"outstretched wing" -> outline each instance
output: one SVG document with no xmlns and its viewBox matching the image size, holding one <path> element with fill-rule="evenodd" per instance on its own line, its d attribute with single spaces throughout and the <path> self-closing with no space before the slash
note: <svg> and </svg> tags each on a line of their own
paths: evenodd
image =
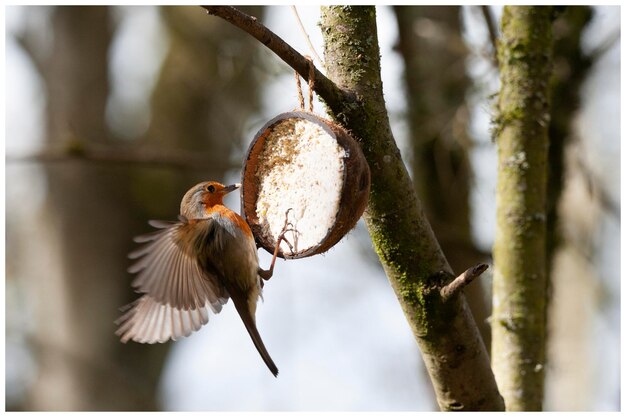
<svg viewBox="0 0 626 417">
<path fill-rule="evenodd" d="M 123 343 L 132 340 L 141 343 L 163 343 L 170 339 L 175 340 L 183 336 L 188 336 L 209 321 L 207 306 L 196 309 L 186 310 L 181 310 L 157 301 L 148 295 L 144 295 L 129 306 L 131 308 L 115 322 L 120 326 L 116 332 Z"/>
<path fill-rule="evenodd" d="M 149 234 L 137 237 L 134 241 L 146 244 L 131 253 L 128 257 L 138 260 L 129 268 L 129 272 L 138 274 L 133 283 L 137 291 L 146 294 L 130 305 L 130 310 L 116 321 L 120 326 L 116 334 L 125 342 L 129 340 L 145 343 L 164 342 L 170 338 L 175 339 L 182 336 L 187 336 L 208 322 L 208 307 L 215 313 L 219 312 L 228 299 L 228 294 L 216 275 L 200 267 L 197 254 L 215 233 L 215 226 L 212 219 L 195 220 L 191 223 L 182 217 L 180 222 L 151 221 L 151 225 L 159 230 Z"/>
</svg>

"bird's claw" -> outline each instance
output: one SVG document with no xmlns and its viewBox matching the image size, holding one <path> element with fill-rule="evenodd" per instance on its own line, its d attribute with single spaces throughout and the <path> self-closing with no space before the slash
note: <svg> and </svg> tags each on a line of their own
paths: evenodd
<svg viewBox="0 0 626 417">
<path fill-rule="evenodd" d="M 285 213 L 285 223 L 283 227 L 276 240 L 276 244 L 272 260 L 270 266 L 269 270 L 264 270 L 259 267 L 258 274 L 262 279 L 261 282 L 261 289 L 263 286 L 263 280 L 267 281 L 271 278 L 273 274 L 273 270 L 278 252 L 282 240 L 288 245 L 292 255 L 294 254 L 293 247 L 291 243 L 286 239 L 285 234 L 289 232 L 297 233 L 295 227 L 288 219 L 288 214 L 293 208 L 289 208 Z"/>
<path fill-rule="evenodd" d="M 294 224 L 289 221 L 288 216 L 289 212 L 294 209 L 288 208 L 285 213 L 285 223 L 281 231 L 278 236 L 277 241 L 277 245 L 280 245 L 281 241 L 284 241 L 288 246 L 292 255 L 294 254 L 293 247 L 291 243 L 286 239 L 285 234 L 289 232 L 297 233 Z"/>
<path fill-rule="evenodd" d="M 288 232 L 292 232 L 297 233 L 296 229 L 291 228 L 287 228 L 289 229 L 283 229 L 283 230 L 279 235 L 278 239 L 278 243 L 279 245 L 281 241 L 285 242 L 288 246 L 292 255 L 294 254 L 293 247 L 292 245 L 287 239 L 284 235 Z"/>
</svg>

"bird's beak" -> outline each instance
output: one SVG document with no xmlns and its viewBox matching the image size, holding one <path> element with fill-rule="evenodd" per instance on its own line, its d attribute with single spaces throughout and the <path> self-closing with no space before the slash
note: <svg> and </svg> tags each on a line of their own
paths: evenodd
<svg viewBox="0 0 626 417">
<path fill-rule="evenodd" d="M 225 194 L 227 194 L 239 188 L 240 188 L 241 184 L 239 183 L 238 183 L 224 187 L 223 192 Z"/>
</svg>

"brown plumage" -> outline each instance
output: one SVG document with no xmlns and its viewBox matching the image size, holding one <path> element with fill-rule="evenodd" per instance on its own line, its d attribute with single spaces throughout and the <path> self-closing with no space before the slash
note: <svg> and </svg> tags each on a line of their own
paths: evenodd
<svg viewBox="0 0 626 417">
<path fill-rule="evenodd" d="M 256 327 L 255 316 L 257 301 L 261 293 L 261 273 L 267 278 L 272 274 L 274 261 L 269 271 L 260 270 L 255 242 L 249 226 L 241 217 L 223 205 L 223 196 L 238 188 L 238 184 L 226 187 L 218 182 L 203 182 L 190 189 L 183 198 L 178 222 L 150 221 L 151 225 L 160 230 L 134 239 L 144 245 L 128 256 L 137 261 L 129 268 L 129 272 L 138 274 L 132 284 L 143 295 L 129 306 L 128 310 L 117 322 L 119 327 L 116 333 L 124 343 L 130 340 L 142 343 L 159 343 L 189 335 L 209 321 L 208 308 L 217 314 L 225 303 L 231 298 L 254 344 L 270 371 L 276 376 L 278 370 L 266 349 Z"/>
</svg>

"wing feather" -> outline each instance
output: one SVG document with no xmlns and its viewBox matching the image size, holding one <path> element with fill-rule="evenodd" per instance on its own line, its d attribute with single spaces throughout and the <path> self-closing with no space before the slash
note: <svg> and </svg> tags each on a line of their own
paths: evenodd
<svg viewBox="0 0 626 417">
<path fill-rule="evenodd" d="M 200 220 L 190 223 L 184 218 L 179 222 L 150 221 L 150 224 L 159 230 L 137 237 L 135 241 L 144 244 L 129 254 L 129 258 L 136 260 L 129 268 L 129 272 L 137 274 L 132 284 L 137 291 L 144 294 L 127 308 L 125 312 L 116 322 L 119 326 L 116 332 L 123 342 L 131 340 L 143 343 L 159 343 L 186 336 L 197 330 L 209 321 L 208 308 L 218 314 L 228 299 L 228 293 L 212 269 L 205 270 L 200 265 L 194 252 L 208 244 L 206 240 L 215 237 L 212 219 Z"/>
<path fill-rule="evenodd" d="M 148 295 L 144 295 L 134 303 L 129 311 L 118 320 L 119 327 L 116 333 L 124 343 L 131 340 L 141 343 L 163 343 L 170 339 L 176 340 L 181 337 L 185 337 L 196 331 L 209 321 L 209 318 L 206 305 L 198 309 L 178 309 L 166 304 L 159 303 Z"/>
<path fill-rule="evenodd" d="M 142 247 L 130 254 L 137 260 L 129 269 L 130 272 L 138 273 L 132 284 L 139 292 L 148 294 L 156 300 L 180 309 L 196 309 L 205 306 L 207 299 L 211 305 L 222 304 L 225 293 L 223 286 L 217 276 L 200 268 L 195 252 L 213 229 L 212 218 L 193 223 L 164 223 L 157 226 L 165 226 L 150 235 L 150 240 Z"/>
</svg>

